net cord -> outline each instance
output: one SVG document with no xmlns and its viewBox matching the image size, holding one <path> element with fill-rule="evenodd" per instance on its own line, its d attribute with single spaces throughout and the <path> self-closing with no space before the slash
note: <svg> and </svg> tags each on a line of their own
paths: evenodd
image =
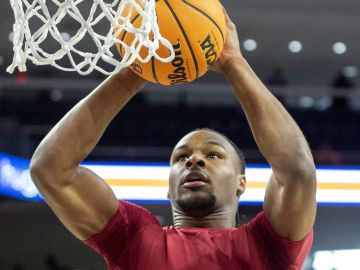
<svg viewBox="0 0 360 270">
<path fill-rule="evenodd" d="M 114 0 L 110 3 L 103 2 L 106 0 L 94 0 L 86 19 L 78 7 L 82 2 L 90 0 L 65 0 L 61 2 L 57 0 L 10 0 L 16 21 L 13 26 L 13 46 L 14 54 L 12 64 L 7 68 L 7 72 L 13 73 L 16 68 L 23 72 L 27 70 L 26 64 L 28 60 L 37 65 L 50 65 L 64 71 L 75 71 L 82 75 L 87 75 L 96 70 L 106 75 L 110 75 L 132 64 L 136 59 L 141 62 L 146 63 L 153 57 L 162 62 L 170 62 L 174 57 L 174 51 L 170 42 L 161 35 L 157 21 L 155 0 Z M 59 27 L 65 16 L 69 16 L 81 25 L 76 33 L 68 39 L 64 38 Z M 90 36 L 97 50 L 93 52 L 80 50 L 78 45 L 86 35 Z M 60 48 L 52 53 L 46 50 L 45 42 L 49 37 L 57 42 Z M 123 31 L 134 34 L 134 38 L 131 44 L 127 45 L 118 38 Z M 109 27 L 108 33 L 97 33 L 94 28 L 103 20 L 107 20 Z M 124 52 L 120 60 L 116 60 L 110 49 L 115 45 L 122 46 Z M 142 19 L 140 27 L 135 27 L 131 22 L 131 16 L 135 10 Z M 169 53 L 168 57 L 162 57 L 157 53 L 160 45 L 168 49 Z M 58 8 L 52 16 L 47 3 L 51 2 Z M 34 30 L 35 24 L 31 24 L 31 20 L 34 16 L 42 25 Z M 65 56 L 72 66 L 65 66 L 60 62 Z M 145 58 L 140 55 L 140 48 L 147 48 Z M 106 70 L 103 66 L 104 62 L 108 64 Z M 109 71 L 108 65 L 112 66 Z"/>
</svg>

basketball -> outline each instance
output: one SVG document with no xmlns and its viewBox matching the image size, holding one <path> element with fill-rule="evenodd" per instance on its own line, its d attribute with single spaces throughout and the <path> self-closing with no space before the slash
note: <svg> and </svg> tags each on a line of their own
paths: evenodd
<svg viewBox="0 0 360 270">
<path fill-rule="evenodd" d="M 166 85 L 173 85 L 185 83 L 195 80 L 205 74 L 209 68 L 218 58 L 222 50 L 226 33 L 226 25 L 225 16 L 221 5 L 218 0 L 158 0 L 156 4 L 157 20 L 161 35 L 168 40 L 172 44 L 175 54 L 175 58 L 170 62 L 164 63 L 152 57 L 150 61 L 145 64 L 136 59 L 130 67 L 137 74 L 146 80 L 155 83 Z M 127 45 L 130 45 L 134 39 L 134 34 L 126 31 L 119 32 L 118 38 Z M 137 13 L 136 9 L 132 9 L 131 18 L 131 22 L 135 27 L 139 27 L 142 22 L 142 17 Z M 161 45 L 157 51 L 158 55 L 162 57 L 169 57 L 169 51 L 165 46 Z M 142 48 L 139 55 L 144 58 L 148 52 L 148 48 Z M 117 47 L 121 56 L 125 50 L 119 43 Z"/>
</svg>

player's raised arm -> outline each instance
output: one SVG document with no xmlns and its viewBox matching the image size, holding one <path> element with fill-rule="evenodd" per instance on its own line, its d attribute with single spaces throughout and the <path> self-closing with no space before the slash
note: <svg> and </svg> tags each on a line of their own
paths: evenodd
<svg viewBox="0 0 360 270">
<path fill-rule="evenodd" d="M 227 16 L 227 38 L 223 52 L 219 60 L 212 69 L 223 72 L 225 76 L 232 86 L 246 115 L 256 142 L 260 150 L 273 169 L 273 174 L 267 187 L 264 205 L 265 214 L 278 234 L 291 240 L 300 240 L 312 229 L 316 212 L 316 179 L 314 162 L 307 142 L 298 126 L 282 105 L 268 90 L 256 75 L 242 56 L 240 50 L 239 42 L 235 26 Z"/>
<path fill-rule="evenodd" d="M 139 90 L 145 82 L 129 70 L 124 68 L 120 73 L 111 76 L 67 113 L 42 141 L 36 150 L 32 158 L 30 168 L 32 178 L 40 192 L 55 213 L 66 227 L 78 238 L 84 240 L 101 230 L 106 224 L 108 220 L 117 210 L 118 202 L 109 186 L 99 177 L 89 170 L 80 166 L 80 162 L 87 157 L 99 140 L 109 123 L 122 108 Z"/>
</svg>

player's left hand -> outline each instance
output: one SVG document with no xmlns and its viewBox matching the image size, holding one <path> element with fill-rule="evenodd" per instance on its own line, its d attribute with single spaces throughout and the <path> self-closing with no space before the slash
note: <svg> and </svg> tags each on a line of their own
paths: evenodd
<svg viewBox="0 0 360 270">
<path fill-rule="evenodd" d="M 223 49 L 220 56 L 215 63 L 211 66 L 211 70 L 213 70 L 217 72 L 223 72 L 226 65 L 231 64 L 234 60 L 236 63 L 236 61 L 239 57 L 242 58 L 242 56 L 240 48 L 240 44 L 236 28 L 236 26 L 232 21 L 228 15 L 225 9 L 226 8 L 223 8 L 226 20 L 226 37 Z"/>
</svg>

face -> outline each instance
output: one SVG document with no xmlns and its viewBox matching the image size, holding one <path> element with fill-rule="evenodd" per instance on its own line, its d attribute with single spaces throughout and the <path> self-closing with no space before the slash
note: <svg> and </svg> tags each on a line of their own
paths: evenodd
<svg viewBox="0 0 360 270">
<path fill-rule="evenodd" d="M 205 216 L 223 207 L 232 206 L 237 207 L 238 198 L 245 188 L 245 179 L 241 172 L 241 167 L 240 160 L 231 144 L 223 137 L 219 134 L 205 130 L 200 130 L 188 134 L 180 140 L 175 147 L 171 157 L 171 162 L 169 182 L 169 191 L 168 196 L 171 200 L 174 207 L 178 208 L 186 214 L 191 216 L 198 217 Z"/>
</svg>

